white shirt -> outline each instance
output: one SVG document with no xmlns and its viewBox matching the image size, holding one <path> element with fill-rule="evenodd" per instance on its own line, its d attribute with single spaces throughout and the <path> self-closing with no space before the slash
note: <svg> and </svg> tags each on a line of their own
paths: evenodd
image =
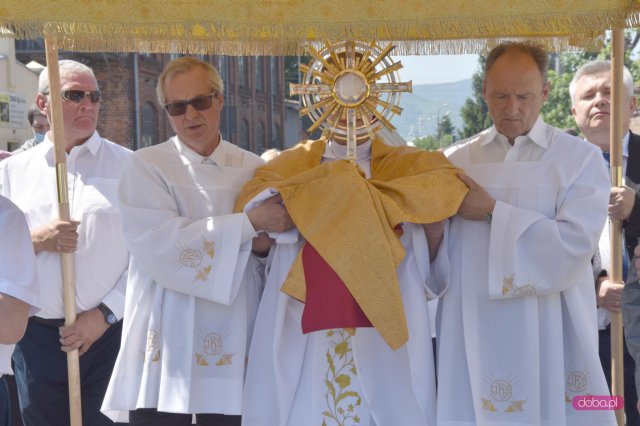
<svg viewBox="0 0 640 426">
<path fill-rule="evenodd" d="M 125 244 L 119 212 L 116 190 L 122 164 L 130 153 L 128 149 L 101 138 L 95 131 L 86 142 L 73 148 L 67 156 L 67 176 L 71 219 L 81 222 L 78 228 L 78 245 L 75 257 L 76 312 L 80 313 L 94 308 L 102 302 L 110 308 L 119 320 L 123 316 L 127 265 L 129 255 Z M 0 193 L 11 199 L 25 214 L 29 227 L 33 229 L 59 217 L 58 208 L 53 144 L 47 137 L 42 143 L 18 156 L 14 156 L 0 163 Z M 42 310 L 38 315 L 44 318 L 64 318 L 64 307 L 59 255 L 53 252 L 41 251 L 36 257 L 38 275 L 41 282 Z"/>
<path fill-rule="evenodd" d="M 36 278 L 35 256 L 28 228 L 23 213 L 7 198 L 0 196 L 0 233 L 3 242 L 0 246 L 0 293 L 19 299 L 31 306 L 30 313 L 35 313 L 41 305 L 38 282 Z M 3 374 L 12 373 L 10 360 L 14 345 L 0 345 L 0 378 Z"/>
</svg>

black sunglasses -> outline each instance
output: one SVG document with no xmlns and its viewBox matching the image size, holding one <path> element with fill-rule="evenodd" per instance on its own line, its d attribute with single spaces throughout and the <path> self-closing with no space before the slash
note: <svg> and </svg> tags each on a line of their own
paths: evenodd
<svg viewBox="0 0 640 426">
<path fill-rule="evenodd" d="M 199 111 L 208 110 L 212 105 L 212 99 L 218 94 L 215 92 L 209 95 L 199 96 L 188 100 L 170 103 L 163 106 L 170 116 L 179 116 L 185 114 L 187 109 L 188 105 L 192 105 L 193 108 Z"/>
<path fill-rule="evenodd" d="M 61 94 L 62 99 L 76 103 L 80 103 L 87 95 L 92 103 L 98 103 L 101 99 L 101 92 L 97 90 L 93 91 L 71 90 L 63 90 Z"/>
</svg>

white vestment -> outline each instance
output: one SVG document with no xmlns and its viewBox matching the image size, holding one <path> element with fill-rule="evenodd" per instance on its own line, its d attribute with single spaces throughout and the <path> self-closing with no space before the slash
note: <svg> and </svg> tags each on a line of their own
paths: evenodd
<svg viewBox="0 0 640 426">
<path fill-rule="evenodd" d="M 246 353 L 261 290 L 262 277 L 261 264 L 251 253 L 251 243 L 256 234 L 246 214 L 232 214 L 235 200 L 242 187 L 253 175 L 255 168 L 264 162 L 258 157 L 223 140 L 210 156 L 202 157 L 173 138 L 165 143 L 136 151 L 124 168 L 119 193 L 125 236 L 132 252 L 127 289 L 121 348 L 102 408 L 113 419 L 119 410 L 155 408 L 163 412 L 240 414 Z"/>
<path fill-rule="evenodd" d="M 601 426 L 615 423 L 612 411 L 577 411 L 571 404 L 576 395 L 609 395 L 598 355 L 595 294 L 590 261 L 607 215 L 609 181 L 601 154 L 595 146 L 566 134 L 538 120 L 528 135 L 517 137 L 513 147 L 493 128 L 451 147 L 446 153 L 454 165 L 461 168 L 497 200 L 491 224 L 454 217 L 451 222 L 448 247 L 452 270 L 448 289 L 441 301 L 438 362 L 438 426 L 489 425 Z"/>
<path fill-rule="evenodd" d="M 430 266 L 427 242 L 422 226 L 404 223 L 401 241 L 407 254 L 397 271 L 409 333 L 409 341 L 396 351 L 392 351 L 374 328 L 357 328 L 354 336 L 344 329 L 323 330 L 302 334 L 301 320 L 304 304 L 279 291 L 304 241 L 296 230 L 278 236 L 259 309 L 250 350 L 244 398 L 243 426 L 314 426 L 327 425 L 392 426 L 435 425 L 435 383 L 430 324 L 427 303 L 427 293 L 432 297 L 441 292 L 435 282 L 429 290 L 425 285 L 429 276 L 439 271 L 443 282 L 449 272 L 445 249 Z M 370 173 L 370 143 L 358 147 L 358 164 L 368 177 Z M 328 142 L 322 161 L 345 157 L 344 147 Z"/>
</svg>

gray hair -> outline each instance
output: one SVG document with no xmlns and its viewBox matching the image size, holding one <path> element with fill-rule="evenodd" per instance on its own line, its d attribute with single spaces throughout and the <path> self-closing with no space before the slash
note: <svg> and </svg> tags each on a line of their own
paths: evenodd
<svg viewBox="0 0 640 426">
<path fill-rule="evenodd" d="M 166 101 L 165 89 L 166 81 L 174 76 L 174 75 L 190 71 L 192 69 L 199 67 L 206 71 L 207 77 L 207 81 L 211 87 L 211 89 L 224 98 L 224 84 L 216 68 L 209 63 L 193 57 L 181 57 L 168 63 L 162 72 L 158 80 L 156 88 L 156 93 L 159 103 L 164 106 Z"/>
<path fill-rule="evenodd" d="M 584 76 L 597 74 L 606 71 L 610 72 L 611 68 L 611 61 L 607 60 L 594 60 L 582 65 L 575 73 L 569 86 L 569 90 L 572 106 L 575 106 L 576 96 L 576 89 L 578 80 Z M 623 68 L 623 82 L 626 88 L 628 98 L 633 97 L 634 87 L 633 77 L 625 65 Z"/>
<path fill-rule="evenodd" d="M 90 67 L 79 62 L 72 60 L 60 60 L 58 63 L 60 74 L 61 76 L 67 73 L 87 74 L 92 76 L 94 80 L 98 81 L 97 80 L 93 71 Z M 38 92 L 45 94 L 49 92 L 49 82 L 48 67 L 45 67 L 42 71 L 39 76 L 38 87 Z"/>
</svg>

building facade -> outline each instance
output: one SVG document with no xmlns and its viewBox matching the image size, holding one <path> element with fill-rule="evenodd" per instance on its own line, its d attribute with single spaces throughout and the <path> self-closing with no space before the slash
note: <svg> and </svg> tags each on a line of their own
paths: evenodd
<svg viewBox="0 0 640 426">
<path fill-rule="evenodd" d="M 158 78 L 165 64 L 180 55 L 135 53 L 92 53 L 63 51 L 59 53 L 59 59 L 72 59 L 86 64 L 94 70 L 103 95 L 98 131 L 104 137 L 132 149 L 153 145 L 166 140 L 174 134 L 165 113 L 157 101 L 155 91 Z M 224 138 L 259 155 L 269 148 L 283 149 L 288 145 L 285 141 L 286 117 L 285 96 L 284 57 L 253 56 L 249 57 L 197 55 L 202 59 L 214 65 L 219 71 L 225 86 L 225 101 L 221 116 L 221 132 Z M 45 64 L 44 45 L 43 40 L 17 40 L 16 45 L 16 58 L 23 63 L 35 61 Z M 287 125 L 300 128 L 300 119 Z"/>
</svg>

